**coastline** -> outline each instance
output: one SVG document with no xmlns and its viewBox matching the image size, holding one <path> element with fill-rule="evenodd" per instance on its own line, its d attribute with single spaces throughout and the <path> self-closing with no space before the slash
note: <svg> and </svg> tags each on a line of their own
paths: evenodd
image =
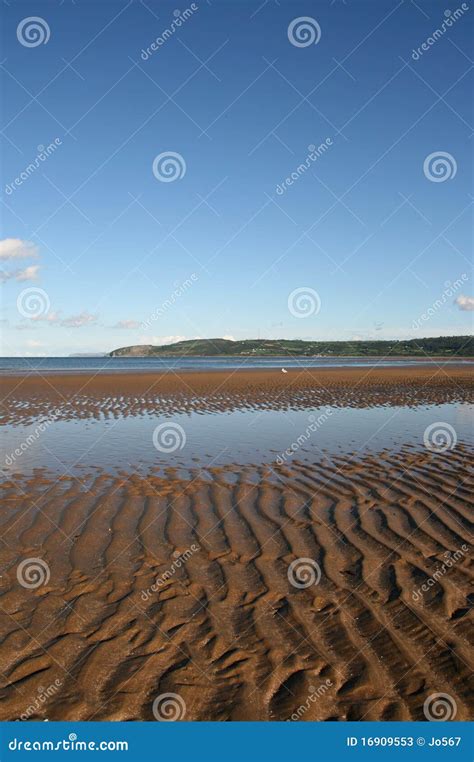
<svg viewBox="0 0 474 762">
<path fill-rule="evenodd" d="M 0 358 L 0 384 L 2 378 L 31 376 L 104 375 L 130 375 L 178 373 L 178 374 L 228 372 L 277 372 L 284 368 L 287 372 L 307 370 L 312 371 L 384 368 L 443 367 L 469 366 L 474 365 L 474 357 L 436 356 L 432 357 L 406 356 L 327 356 L 323 357 L 278 355 L 254 357 L 225 355 L 197 356 L 166 355 L 154 357 L 146 356 L 126 357 L 80 358 L 84 361 L 90 360 L 103 363 L 96 366 L 81 367 L 79 358 L 65 357 L 36 358 L 36 362 L 44 360 L 47 364 L 43 367 L 39 364 L 21 368 L 15 367 L 18 358 Z M 64 367 L 64 361 L 75 361 L 79 363 L 76 367 Z M 12 360 L 12 366 L 2 367 L 2 361 Z M 62 367 L 50 367 L 51 361 L 57 361 Z M 174 359 L 177 364 L 166 367 Z"/>
</svg>

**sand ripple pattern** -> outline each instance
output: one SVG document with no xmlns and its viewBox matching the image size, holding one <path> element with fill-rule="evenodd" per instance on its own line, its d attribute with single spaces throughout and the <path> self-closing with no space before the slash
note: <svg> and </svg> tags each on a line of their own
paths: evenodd
<svg viewBox="0 0 474 762">
<path fill-rule="evenodd" d="M 73 478 L 57 479 L 38 473 L 30 481 L 5 482 L 0 555 L 2 579 L 1 612 L 2 629 L 0 719 L 15 719 L 26 713 L 31 720 L 155 720 L 153 705 L 158 696 L 178 696 L 187 720 L 284 720 L 297 713 L 301 720 L 424 720 L 424 705 L 436 693 L 450 696 L 459 721 L 470 718 L 473 630 L 468 609 L 472 598 L 472 473 L 467 450 L 459 443 L 455 450 L 438 454 L 407 449 L 397 454 L 382 453 L 359 460 L 343 457 L 312 463 L 293 462 L 291 467 L 231 466 L 189 473 L 188 478 L 125 475 L 119 480 L 104 474 L 83 481 Z M 51 571 L 49 579 L 39 589 L 26 589 L 17 582 L 16 570 L 22 559 L 41 555 Z M 296 558 L 313 559 L 322 572 L 319 584 L 298 589 L 288 582 L 288 567 Z M 433 586 L 428 585 L 448 553 L 453 556 L 463 544 L 469 548 Z M 177 562 L 193 544 L 198 549 L 178 566 Z M 164 582 L 150 591 L 157 577 Z M 427 592 L 413 599 L 424 584 Z"/>
<path fill-rule="evenodd" d="M 109 419 L 146 414 L 169 415 L 192 413 L 214 413 L 238 410 L 293 410 L 327 406 L 338 407 L 413 406 L 433 403 L 433 399 L 440 403 L 472 401 L 473 375 L 470 367 L 450 366 L 448 374 L 438 362 L 432 367 L 324 369 L 289 369 L 285 375 L 278 371 L 212 372 L 115 374 L 102 373 L 91 376 L 87 374 L 61 374 L 0 377 L 1 389 L 0 419 L 2 423 L 25 424 L 32 423 L 40 416 L 50 420 Z"/>
</svg>

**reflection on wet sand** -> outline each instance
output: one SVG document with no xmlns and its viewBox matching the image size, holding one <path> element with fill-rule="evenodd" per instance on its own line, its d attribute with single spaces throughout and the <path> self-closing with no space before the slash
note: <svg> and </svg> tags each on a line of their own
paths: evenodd
<svg viewBox="0 0 474 762">
<path fill-rule="evenodd" d="M 175 467 L 171 452 L 167 467 L 112 473 L 91 459 L 80 474 L 62 474 L 53 461 L 29 475 L 13 472 L 3 482 L 1 565 L 2 695 L 0 719 L 51 719 L 152 720 L 154 699 L 167 692 L 177 695 L 188 720 L 329 720 L 424 719 L 423 704 L 433 693 L 448 693 L 456 705 L 456 720 L 468 719 L 472 654 L 472 626 L 468 623 L 472 589 L 472 472 L 465 442 L 438 449 L 408 446 L 370 453 L 317 454 L 284 462 Z M 257 410 L 266 388 L 268 405 L 284 404 L 298 408 L 326 397 L 356 404 L 426 404 L 469 401 L 468 379 L 461 374 L 400 378 L 391 370 L 357 386 L 357 379 L 297 379 L 290 388 L 275 379 L 223 379 L 223 390 L 196 378 L 187 399 L 191 406 L 203 394 L 203 407 L 248 404 Z M 79 417 L 142 410 L 153 404 L 136 380 L 108 391 L 104 378 L 83 392 L 85 398 L 59 400 L 66 387 L 48 393 L 42 385 L 11 389 L 10 421 L 38 420 L 36 416 L 56 407 L 67 417 L 74 403 Z M 186 391 L 179 387 L 150 392 L 161 406 L 185 405 Z M 32 698 L 47 691 L 47 698 L 31 713 Z M 213 399 L 222 392 L 224 403 Z"/>
</svg>

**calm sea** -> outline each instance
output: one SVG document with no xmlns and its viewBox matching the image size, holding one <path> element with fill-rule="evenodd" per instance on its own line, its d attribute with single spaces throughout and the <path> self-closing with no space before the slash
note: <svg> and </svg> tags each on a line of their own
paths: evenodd
<svg viewBox="0 0 474 762">
<path fill-rule="evenodd" d="M 0 361 L 0 374 L 19 372 L 136 372 L 178 370 L 217 370 L 293 368 L 344 367 L 367 367 L 371 366 L 390 367 L 416 365 L 466 364 L 473 365 L 474 361 L 465 359 L 455 360 L 399 358 L 381 357 L 353 357 L 349 358 L 337 357 L 300 357 L 296 358 L 282 357 L 139 357 L 50 357 L 40 358 L 18 357 L 2 357 Z"/>
</svg>

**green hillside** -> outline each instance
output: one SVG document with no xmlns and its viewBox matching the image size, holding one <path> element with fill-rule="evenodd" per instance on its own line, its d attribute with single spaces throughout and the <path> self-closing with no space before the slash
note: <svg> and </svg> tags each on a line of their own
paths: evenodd
<svg viewBox="0 0 474 762">
<path fill-rule="evenodd" d="M 296 356 L 383 356 L 388 354 L 400 356 L 439 356 L 474 357 L 474 338 L 469 336 L 454 336 L 452 337 L 425 338 L 403 341 L 332 341 L 328 342 L 295 340 L 255 340 L 234 341 L 218 338 L 181 341 L 173 344 L 159 346 L 145 345 L 136 345 L 120 348 L 110 352 L 110 357 L 139 356 Z"/>
</svg>

